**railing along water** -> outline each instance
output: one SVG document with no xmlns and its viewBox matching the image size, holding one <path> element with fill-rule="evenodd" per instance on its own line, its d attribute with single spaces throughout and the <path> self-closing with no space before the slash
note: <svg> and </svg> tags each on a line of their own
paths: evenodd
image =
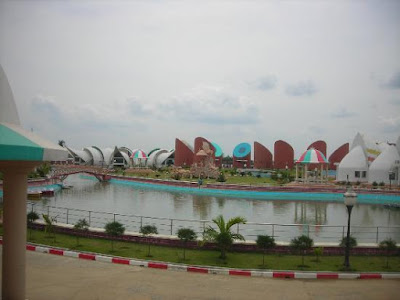
<svg viewBox="0 0 400 300">
<path fill-rule="evenodd" d="M 180 228 L 190 228 L 200 235 L 201 235 L 208 226 L 214 227 L 214 223 L 210 220 L 200 220 L 178 219 L 122 214 L 111 212 L 106 212 L 50 206 L 41 206 L 32 202 L 28 202 L 27 211 L 35 211 L 42 218 L 42 214 L 46 214 L 52 217 L 55 217 L 58 223 L 72 224 L 76 224 L 79 219 L 86 219 L 91 227 L 103 228 L 108 222 L 117 221 L 121 223 L 125 226 L 127 231 L 139 232 L 141 227 L 147 225 L 154 225 L 157 227 L 159 234 L 170 235 L 175 235 Z M 343 225 L 325 225 L 303 224 L 287 224 L 265 223 L 249 222 L 232 229 L 244 236 L 246 240 L 256 240 L 258 235 L 269 235 L 281 242 L 288 242 L 293 238 L 298 236 L 304 234 L 312 238 L 314 242 L 323 243 L 338 243 L 344 236 L 347 226 Z M 383 240 L 389 238 L 395 238 L 400 236 L 400 226 L 365 226 L 351 225 L 352 234 L 359 243 L 378 243 Z"/>
</svg>

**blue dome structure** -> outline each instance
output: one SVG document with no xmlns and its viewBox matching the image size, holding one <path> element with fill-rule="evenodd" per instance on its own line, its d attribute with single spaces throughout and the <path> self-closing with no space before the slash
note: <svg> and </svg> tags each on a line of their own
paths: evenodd
<svg viewBox="0 0 400 300">
<path fill-rule="evenodd" d="M 239 143 L 234 149 L 233 153 L 234 157 L 241 158 L 246 157 L 251 151 L 251 145 L 248 143 Z"/>
</svg>

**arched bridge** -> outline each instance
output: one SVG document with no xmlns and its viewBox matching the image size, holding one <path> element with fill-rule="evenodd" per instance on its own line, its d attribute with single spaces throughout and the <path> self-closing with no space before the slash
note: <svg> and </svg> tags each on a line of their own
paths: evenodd
<svg viewBox="0 0 400 300">
<path fill-rule="evenodd" d="M 52 168 L 52 177 L 58 179 L 62 181 L 66 179 L 69 175 L 81 173 L 85 173 L 91 175 L 95 177 L 101 182 L 110 180 L 111 179 L 111 175 L 110 175 L 108 170 L 100 167 L 91 166 L 61 165 L 53 165 Z"/>
</svg>

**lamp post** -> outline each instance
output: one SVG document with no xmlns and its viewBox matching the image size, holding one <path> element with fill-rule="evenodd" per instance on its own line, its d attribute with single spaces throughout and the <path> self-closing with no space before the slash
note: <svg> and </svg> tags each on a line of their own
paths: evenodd
<svg viewBox="0 0 400 300">
<path fill-rule="evenodd" d="M 346 205 L 348 214 L 347 236 L 346 241 L 345 253 L 344 268 L 347 270 L 351 269 L 350 268 L 349 258 L 350 248 L 350 230 L 351 214 L 353 206 L 356 204 L 357 200 L 357 194 L 353 191 L 351 185 L 344 194 L 344 204 Z"/>
</svg>

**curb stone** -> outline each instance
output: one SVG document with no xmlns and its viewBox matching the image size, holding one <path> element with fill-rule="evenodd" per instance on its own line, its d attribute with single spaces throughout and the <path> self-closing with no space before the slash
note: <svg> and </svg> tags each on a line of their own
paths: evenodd
<svg viewBox="0 0 400 300">
<path fill-rule="evenodd" d="M 215 274 L 235 276 L 260 277 L 271 278 L 294 279 L 379 279 L 400 279 L 400 273 L 382 273 L 378 272 L 374 273 L 349 273 L 327 272 L 308 272 L 286 271 L 277 271 L 249 270 L 225 268 L 202 266 L 195 266 L 173 263 L 168 263 L 160 262 L 109 256 L 95 253 L 90 253 L 67 250 L 60 248 L 54 248 L 30 244 L 26 244 L 26 250 L 60 256 L 64 256 L 82 259 L 91 260 L 109 263 L 144 267 L 158 269 L 185 272 L 189 272 L 209 274 Z M 4 242 L 0 239 L 0 245 Z"/>
</svg>

